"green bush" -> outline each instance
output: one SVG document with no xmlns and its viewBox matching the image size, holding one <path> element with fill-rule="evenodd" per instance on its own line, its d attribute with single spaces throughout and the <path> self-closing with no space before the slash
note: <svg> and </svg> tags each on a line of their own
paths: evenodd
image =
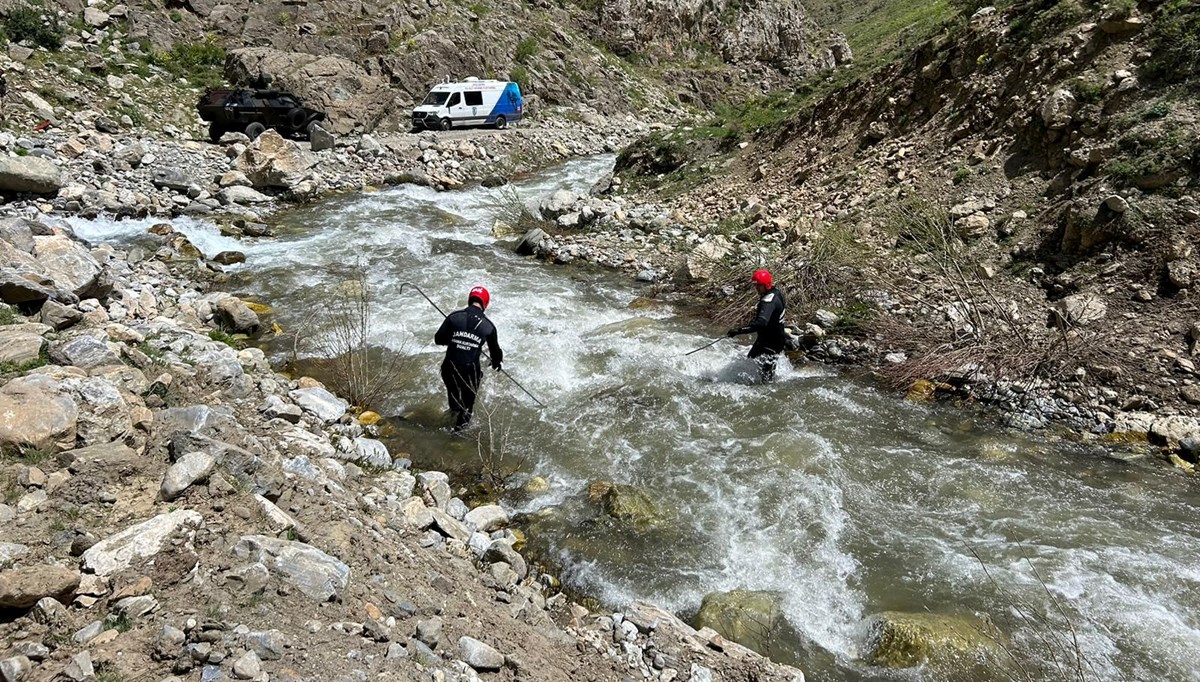
<svg viewBox="0 0 1200 682">
<path fill-rule="evenodd" d="M 8 41 L 15 42 L 27 41 L 51 51 L 56 51 L 62 47 L 64 40 L 64 30 L 56 15 L 46 9 L 29 4 L 18 4 L 10 9 L 3 17 L 3 32 Z"/>
<path fill-rule="evenodd" d="M 529 72 L 524 66 L 515 66 L 510 72 L 510 76 L 511 80 L 517 83 L 522 93 L 529 94 L 530 90 L 529 81 Z"/>
<path fill-rule="evenodd" d="M 1200 78 L 1200 0 L 1171 0 L 1162 6 L 1152 24 L 1152 32 L 1150 40 L 1151 57 L 1144 65 L 1142 71 L 1149 79 L 1172 83 L 1187 82 Z"/>
<path fill-rule="evenodd" d="M 524 63 L 537 54 L 540 50 L 540 45 L 537 38 L 531 36 L 522 40 L 517 44 L 514 56 L 514 61 L 518 63 Z"/>
<path fill-rule="evenodd" d="M 151 59 L 152 63 L 163 68 L 176 77 L 185 78 L 203 87 L 219 86 L 223 81 L 222 73 L 226 59 L 226 50 L 217 43 L 211 33 L 200 42 L 178 43 L 168 51 L 154 53 Z"/>
</svg>

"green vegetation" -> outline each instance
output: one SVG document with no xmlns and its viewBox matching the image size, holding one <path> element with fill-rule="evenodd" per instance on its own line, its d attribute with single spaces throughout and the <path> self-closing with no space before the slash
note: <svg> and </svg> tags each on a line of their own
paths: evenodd
<svg viewBox="0 0 1200 682">
<path fill-rule="evenodd" d="M 1087 14 L 1083 5 L 1077 0 L 1031 0 L 1018 5 L 1019 13 L 1011 25 L 1011 34 L 1032 41 L 1041 41 L 1059 33 L 1083 21 Z"/>
<path fill-rule="evenodd" d="M 175 23 L 181 22 L 183 18 L 182 14 L 177 10 L 171 10 L 168 15 L 171 21 Z"/>
<path fill-rule="evenodd" d="M 43 349 L 39 357 L 22 363 L 18 363 L 9 361 L 0 362 L 0 376 L 13 376 L 23 374 L 33 369 L 49 364 L 49 358 L 47 352 Z"/>
<path fill-rule="evenodd" d="M 514 62 L 519 63 L 525 63 L 539 52 L 541 48 L 539 41 L 536 37 L 530 36 L 520 41 L 517 45 L 514 54 Z"/>
<path fill-rule="evenodd" d="M 468 9 L 478 17 L 484 17 L 492 12 L 492 8 L 484 2 L 474 2 L 468 5 Z"/>
<path fill-rule="evenodd" d="M 970 177 L 972 171 L 967 167 L 959 167 L 953 175 L 953 184 L 960 184 Z"/>
<path fill-rule="evenodd" d="M 518 65 L 513 67 L 510 72 L 510 77 L 512 81 L 517 83 L 522 92 L 527 94 L 530 92 L 529 79 L 529 73 L 527 68 Z"/>
<path fill-rule="evenodd" d="M 806 5 L 819 25 L 845 34 L 855 59 L 854 68 L 860 72 L 872 70 L 889 61 L 894 55 L 908 50 L 940 31 L 950 23 L 960 11 L 968 15 L 975 9 L 961 7 L 962 1 L 934 0 L 927 2 L 899 2 L 895 0 L 868 0 L 856 3 L 848 3 L 837 0 L 817 0 Z"/>
<path fill-rule="evenodd" d="M 1078 79 L 1071 82 L 1069 88 L 1078 103 L 1085 104 L 1090 104 L 1098 102 L 1103 98 L 1104 90 L 1104 84 L 1100 82 L 1083 79 Z"/>
<path fill-rule="evenodd" d="M 1200 172 L 1200 146 L 1189 134 L 1186 126 L 1168 120 L 1157 129 L 1139 130 L 1126 135 L 1119 140 L 1120 155 L 1106 163 L 1103 170 L 1118 184 L 1125 186 L 1135 185 L 1144 190 L 1153 190 L 1163 188 L 1184 175 Z"/>
<path fill-rule="evenodd" d="M 224 81 L 222 73 L 226 59 L 226 50 L 216 42 L 214 35 L 210 34 L 199 42 L 178 43 L 168 51 L 154 53 L 151 58 L 152 63 L 166 70 L 177 78 L 185 78 L 201 87 L 215 87 L 221 85 Z"/>
<path fill-rule="evenodd" d="M 12 307 L 4 304 L 0 304 L 0 326 L 11 325 L 20 323 L 24 320 L 16 313 Z"/>
<path fill-rule="evenodd" d="M 208 336 L 211 340 L 223 343 L 237 350 L 242 350 L 246 345 L 240 340 L 224 331 L 220 330 L 213 330 L 208 333 Z"/>
<path fill-rule="evenodd" d="M 23 3 L 14 6 L 4 15 L 0 30 L 0 36 L 7 42 L 20 42 L 25 41 L 52 51 L 58 50 L 63 46 L 65 32 L 55 13 L 37 4 Z"/>
<path fill-rule="evenodd" d="M 1153 21 L 1150 42 L 1151 56 L 1141 69 L 1148 79 L 1170 83 L 1193 82 L 1200 76 L 1200 0 L 1170 0 L 1161 7 Z"/>
</svg>

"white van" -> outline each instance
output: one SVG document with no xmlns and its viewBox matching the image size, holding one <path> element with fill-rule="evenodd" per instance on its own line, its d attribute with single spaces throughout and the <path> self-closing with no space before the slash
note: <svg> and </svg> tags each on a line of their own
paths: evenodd
<svg viewBox="0 0 1200 682">
<path fill-rule="evenodd" d="M 460 82 L 448 82 L 435 85 L 426 98 L 412 113 L 412 126 L 414 130 L 431 129 L 449 130 L 454 127 L 477 125 L 487 125 L 502 129 L 511 123 L 521 120 L 523 113 L 523 99 L 518 84 L 514 82 L 468 78 Z"/>
</svg>

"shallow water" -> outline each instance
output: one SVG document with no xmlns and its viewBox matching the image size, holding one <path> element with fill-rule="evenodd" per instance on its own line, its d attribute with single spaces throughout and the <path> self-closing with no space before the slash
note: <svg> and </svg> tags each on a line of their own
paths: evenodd
<svg viewBox="0 0 1200 682">
<path fill-rule="evenodd" d="M 387 406 L 402 426 L 396 444 L 430 467 L 477 462 L 476 442 L 452 441 L 441 429 L 447 420 L 432 335 L 442 319 L 424 299 L 398 284 L 414 281 L 447 311 L 461 306 L 471 285 L 487 285 L 509 372 L 549 407 L 541 410 L 502 377 L 488 373 L 479 421 L 501 435 L 506 461 L 549 481 L 549 490 L 531 496 L 514 491 L 505 501 L 534 526 L 533 550 L 560 563 L 570 587 L 615 608 L 641 597 L 686 614 L 694 612 L 705 593 L 739 588 L 777 590 L 796 637 L 781 641 L 776 656 L 800 663 L 814 680 L 895 679 L 861 664 L 867 617 L 882 610 L 952 612 L 962 609 L 986 615 L 1013 638 L 1012 649 L 1026 663 L 1046 658 L 1046 645 L 1009 605 L 1016 599 L 1059 622 L 1057 602 L 1076 630 L 1086 659 L 1102 679 L 1200 681 L 1200 493 L 1169 470 L 1105 460 L 1042 437 L 991 430 L 960 413 L 909 404 L 815 366 L 783 366 L 775 385 L 753 385 L 743 346 L 728 340 L 688 357 L 717 331 L 665 304 L 635 309 L 629 304 L 645 291 L 616 273 L 551 266 L 517 256 L 490 233 L 501 190 L 474 189 L 450 194 L 407 186 L 340 198 L 288 213 L 281 238 L 254 242 L 226 239 L 202 221 L 175 221 L 207 254 L 234 248 L 248 255 L 236 270 L 247 292 L 274 306 L 285 330 L 303 324 L 362 263 L 377 300 L 379 343 L 415 356 L 405 386 Z M 671 523 L 641 533 L 598 517 L 584 490 L 597 479 L 637 485 L 649 490 Z M 524 200 L 561 188 L 583 189 L 611 165 L 611 157 L 570 163 L 517 185 Z M 152 223 L 74 222 L 80 236 L 128 242 Z M 929 670 L 898 674 L 900 679 L 948 679 Z"/>
</svg>

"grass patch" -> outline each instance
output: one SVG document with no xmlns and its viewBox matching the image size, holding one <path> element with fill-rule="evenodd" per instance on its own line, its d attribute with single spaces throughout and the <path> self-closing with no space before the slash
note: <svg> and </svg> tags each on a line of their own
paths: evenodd
<svg viewBox="0 0 1200 682">
<path fill-rule="evenodd" d="M 1104 84 L 1100 82 L 1092 81 L 1084 79 L 1077 79 L 1070 84 L 1069 89 L 1079 104 L 1090 104 L 1099 102 L 1103 98 L 1104 90 Z"/>
<path fill-rule="evenodd" d="M 209 34 L 198 42 L 177 43 L 168 51 L 158 52 L 151 55 L 151 63 L 164 69 L 177 78 L 184 78 L 201 87 L 212 88 L 224 84 L 223 71 L 226 59 L 226 50 L 216 42 L 215 36 Z"/>
<path fill-rule="evenodd" d="M 44 7 L 28 3 L 14 5 L 6 12 L 0 25 L 0 31 L 5 42 L 28 42 L 51 51 L 60 50 L 64 42 L 65 30 L 55 14 Z"/>
<path fill-rule="evenodd" d="M 15 312 L 13 308 L 4 304 L 0 304 L 0 326 L 2 326 L 18 324 L 23 322 L 23 318 Z"/>
<path fill-rule="evenodd" d="M 8 376 L 24 374 L 29 371 L 49 364 L 49 359 L 44 350 L 39 357 L 34 359 L 19 363 L 10 361 L 0 362 L 0 376 Z"/>
<path fill-rule="evenodd" d="M 245 348 L 245 344 L 237 338 L 222 330 L 213 330 L 208 333 L 208 336 L 211 340 L 223 343 L 237 350 L 241 350 Z"/>
<path fill-rule="evenodd" d="M 517 83 L 522 93 L 530 93 L 530 76 L 527 68 L 520 65 L 513 67 L 509 74 L 512 81 Z"/>
</svg>

